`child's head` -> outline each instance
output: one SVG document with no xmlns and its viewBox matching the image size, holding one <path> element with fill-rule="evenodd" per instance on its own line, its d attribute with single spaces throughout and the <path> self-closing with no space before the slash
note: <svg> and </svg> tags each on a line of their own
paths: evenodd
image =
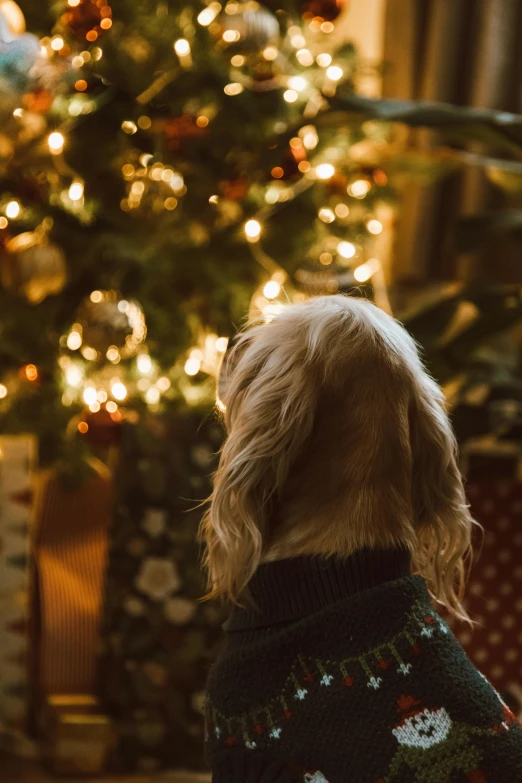
<svg viewBox="0 0 522 783">
<path fill-rule="evenodd" d="M 242 333 L 224 363 L 220 380 L 220 397 L 225 406 L 227 435 L 215 480 L 211 506 L 202 523 L 212 592 L 237 601 L 261 560 L 309 554 L 346 556 L 363 547 L 406 547 L 411 551 L 415 567 L 428 578 L 433 594 L 457 614 L 463 611 L 460 604 L 465 557 L 469 551 L 471 522 L 456 461 L 455 440 L 444 407 L 443 393 L 423 368 L 414 341 L 399 323 L 368 301 L 339 295 L 315 298 L 303 304 L 288 306 L 269 323 L 255 326 Z"/>
</svg>

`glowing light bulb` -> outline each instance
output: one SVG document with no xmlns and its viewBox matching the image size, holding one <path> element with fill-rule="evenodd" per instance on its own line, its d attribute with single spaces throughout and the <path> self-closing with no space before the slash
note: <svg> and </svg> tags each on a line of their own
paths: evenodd
<svg viewBox="0 0 522 783">
<path fill-rule="evenodd" d="M 242 93 L 244 89 L 240 83 L 235 82 L 228 84 L 224 87 L 224 91 L 226 95 L 233 96 L 238 95 Z"/>
<path fill-rule="evenodd" d="M 120 356 L 118 348 L 115 346 L 110 346 L 106 352 L 106 356 L 108 360 L 114 363 L 118 363 L 120 360 Z"/>
<path fill-rule="evenodd" d="M 365 197 L 369 191 L 371 186 L 367 180 L 356 180 L 348 186 L 347 190 L 348 194 L 354 197 L 361 199 Z"/>
<path fill-rule="evenodd" d="M 221 4 L 218 2 L 212 2 L 208 7 L 202 10 L 199 14 L 197 18 L 198 23 L 203 26 L 209 26 L 213 22 L 217 15 L 221 10 Z"/>
<path fill-rule="evenodd" d="M 70 365 L 66 370 L 65 375 L 66 381 L 68 385 L 76 388 L 79 387 L 82 381 L 82 374 L 79 368 L 75 365 Z"/>
<path fill-rule="evenodd" d="M 376 259 L 369 259 L 368 262 L 361 265 L 354 270 L 354 277 L 357 282 L 367 282 L 378 269 L 381 263 Z"/>
<path fill-rule="evenodd" d="M 18 201 L 12 200 L 6 205 L 5 209 L 5 213 L 8 218 L 13 219 L 18 218 L 20 211 L 20 205 Z"/>
<path fill-rule="evenodd" d="M 106 404 L 106 409 L 110 414 L 114 413 L 118 410 L 118 406 L 117 405 L 114 401 L 108 401 Z"/>
<path fill-rule="evenodd" d="M 296 90 L 292 89 L 288 89 L 283 93 L 283 97 L 286 102 L 291 103 L 295 102 L 298 98 L 298 93 Z"/>
<path fill-rule="evenodd" d="M 186 360 L 184 367 L 185 373 L 190 376 L 194 376 L 198 374 L 201 368 L 201 360 L 193 355 Z"/>
<path fill-rule="evenodd" d="M 242 55 L 233 55 L 231 59 L 231 65 L 235 67 L 241 67 L 245 62 L 245 57 Z"/>
<path fill-rule="evenodd" d="M 333 211 L 329 208 L 321 208 L 318 213 L 318 216 L 320 220 L 326 223 L 332 223 L 335 219 L 335 215 Z"/>
<path fill-rule="evenodd" d="M 148 404 L 155 404 L 159 401 L 160 397 L 160 391 L 155 387 L 150 387 L 145 394 L 145 398 Z"/>
<path fill-rule="evenodd" d="M 169 378 L 164 376 L 162 376 L 157 380 L 156 384 L 159 389 L 164 392 L 168 390 L 171 386 L 171 382 Z"/>
<path fill-rule="evenodd" d="M 249 241 L 258 241 L 261 233 L 261 225 L 258 221 L 254 219 L 250 219 L 245 223 L 244 227 L 245 235 Z"/>
<path fill-rule="evenodd" d="M 97 401 L 100 403 L 105 403 L 107 400 L 108 396 L 106 391 L 102 389 L 97 392 Z"/>
<path fill-rule="evenodd" d="M 344 74 L 342 69 L 338 66 L 333 65 L 328 67 L 326 73 L 327 77 L 332 81 L 338 81 L 342 78 Z"/>
<path fill-rule="evenodd" d="M 69 198 L 74 201 L 78 201 L 82 199 L 84 192 L 84 186 L 82 182 L 77 180 L 70 185 L 69 192 Z"/>
<path fill-rule="evenodd" d="M 222 36 L 223 40 L 227 43 L 238 42 L 241 36 L 239 31 L 234 29 L 225 30 Z"/>
<path fill-rule="evenodd" d="M 32 382 L 36 381 L 38 377 L 38 371 L 35 365 L 33 364 L 28 364 L 25 368 L 25 374 L 27 379 Z"/>
<path fill-rule="evenodd" d="M 94 303 L 98 303 L 102 301 L 103 297 L 102 291 L 96 290 L 90 294 L 90 300 Z M 119 305 L 118 308 L 119 310 Z"/>
<path fill-rule="evenodd" d="M 264 49 L 263 54 L 263 58 L 268 61 L 273 61 L 277 59 L 279 51 L 275 46 L 269 46 Z"/>
<path fill-rule="evenodd" d="M 317 166 L 315 171 L 318 178 L 322 180 L 326 180 L 331 178 L 334 175 L 335 171 L 334 167 L 331 164 L 325 163 Z"/>
<path fill-rule="evenodd" d="M 278 281 L 274 280 L 270 280 L 264 285 L 263 292 L 264 296 L 268 299 L 274 299 L 280 294 L 281 290 L 281 285 Z"/>
<path fill-rule="evenodd" d="M 314 128 L 313 130 L 307 130 L 303 135 L 303 143 L 306 149 L 312 150 L 317 146 L 318 142 L 318 136 Z"/>
<path fill-rule="evenodd" d="M 83 394 L 83 399 L 86 404 L 90 406 L 97 402 L 97 392 L 95 388 L 89 386 L 84 389 Z"/>
<path fill-rule="evenodd" d="M 187 56 L 190 53 L 191 49 L 189 42 L 185 39 L 178 39 L 174 44 L 174 49 L 177 55 L 181 57 Z"/>
<path fill-rule="evenodd" d="M 52 154 L 60 154 L 63 149 L 65 141 L 64 137 L 61 132 L 56 131 L 51 133 L 48 137 L 48 145 L 50 150 Z"/>
<path fill-rule="evenodd" d="M 335 206 L 335 214 L 340 218 L 346 218 L 349 214 L 350 211 L 347 205 L 343 203 L 340 203 Z"/>
<path fill-rule="evenodd" d="M 313 65 L 314 60 L 313 56 L 309 50 L 305 49 L 301 49 L 296 52 L 296 57 L 298 61 L 301 65 L 305 67 Z"/>
<path fill-rule="evenodd" d="M 306 88 L 308 84 L 307 80 L 300 76 L 294 76 L 289 79 L 288 82 L 289 87 L 296 91 L 300 91 Z"/>
<path fill-rule="evenodd" d="M 51 44 L 51 48 L 55 51 L 59 51 L 63 48 L 64 44 L 64 39 L 59 36 L 57 36 L 52 39 Z"/>
<path fill-rule="evenodd" d="M 356 253 L 356 248 L 351 242 L 341 241 L 337 247 L 337 251 L 343 258 L 348 259 L 354 257 Z"/>
<path fill-rule="evenodd" d="M 122 382 L 118 381 L 118 382 L 112 384 L 111 389 L 111 393 L 113 397 L 117 400 L 121 401 L 125 399 L 127 395 L 127 390 L 125 386 Z"/>
<path fill-rule="evenodd" d="M 377 235 L 381 233 L 383 229 L 382 223 L 376 219 L 372 219 L 368 221 L 367 226 L 368 231 L 372 234 Z"/>
<path fill-rule="evenodd" d="M 124 120 L 121 125 L 121 129 L 128 135 L 132 135 L 136 133 L 138 129 L 136 123 L 131 120 Z"/>
<path fill-rule="evenodd" d="M 77 350 L 81 347 L 82 341 L 82 335 L 77 331 L 71 331 L 67 337 L 67 347 L 71 350 Z"/>
<path fill-rule="evenodd" d="M 0 399 L 4 399 L 7 395 L 8 391 L 6 386 L 2 384 L 0 384 Z"/>
<path fill-rule="evenodd" d="M 225 353 L 227 349 L 228 343 L 228 338 L 224 337 L 221 337 L 216 340 L 216 350 L 220 353 Z"/>
<path fill-rule="evenodd" d="M 143 374 L 147 374 L 151 372 L 152 368 L 152 360 L 148 354 L 140 354 L 137 358 L 136 362 L 139 372 Z"/>
<path fill-rule="evenodd" d="M 332 61 L 332 57 L 330 54 L 326 53 L 321 53 L 316 57 L 316 61 L 319 66 L 324 68 L 328 67 L 331 63 Z"/>
</svg>

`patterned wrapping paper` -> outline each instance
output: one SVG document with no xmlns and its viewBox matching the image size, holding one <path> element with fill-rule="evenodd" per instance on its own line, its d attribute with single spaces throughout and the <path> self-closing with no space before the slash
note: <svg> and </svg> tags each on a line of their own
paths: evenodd
<svg viewBox="0 0 522 783">
<path fill-rule="evenodd" d="M 28 707 L 28 668 L 27 664 L 28 650 L 28 619 L 30 529 L 34 466 L 36 450 L 36 439 L 29 435 L 0 436 L 0 729 L 18 732 L 24 729 Z"/>
</svg>

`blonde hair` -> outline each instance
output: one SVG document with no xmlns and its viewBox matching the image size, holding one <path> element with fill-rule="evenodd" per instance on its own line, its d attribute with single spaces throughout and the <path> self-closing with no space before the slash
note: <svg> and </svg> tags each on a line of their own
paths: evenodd
<svg viewBox="0 0 522 783">
<path fill-rule="evenodd" d="M 226 408 L 224 415 L 228 435 L 221 452 L 210 505 L 200 528 L 206 547 L 206 564 L 209 575 L 209 597 L 222 596 L 238 603 L 258 565 L 264 561 L 308 554 L 346 557 L 362 547 L 405 547 L 411 552 L 414 569 L 426 577 L 433 596 L 456 616 L 468 619 L 462 601 L 473 521 L 468 508 L 457 463 L 455 438 L 447 416 L 442 391 L 423 367 L 414 341 L 401 324 L 366 300 L 337 295 L 314 298 L 302 304 L 288 306 L 269 323 L 252 326 L 242 333 L 227 357 L 220 377 L 220 396 Z"/>
</svg>

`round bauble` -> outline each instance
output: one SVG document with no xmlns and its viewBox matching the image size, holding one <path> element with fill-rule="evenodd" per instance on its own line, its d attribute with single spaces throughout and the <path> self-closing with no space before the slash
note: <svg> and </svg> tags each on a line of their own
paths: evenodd
<svg viewBox="0 0 522 783">
<path fill-rule="evenodd" d="M 75 322 L 81 326 L 82 333 L 83 349 L 88 348 L 105 357 L 108 350 L 112 347 L 116 348 L 119 354 L 124 357 L 134 354 L 139 344 L 145 339 L 146 333 L 145 319 L 141 308 L 137 303 L 124 300 L 116 291 L 96 291 L 80 305 Z"/>
<path fill-rule="evenodd" d="M 278 47 L 280 40 L 280 28 L 278 20 L 271 11 L 255 2 L 246 2 L 238 5 L 237 11 L 232 14 L 222 13 L 219 19 L 221 38 L 226 42 L 236 51 L 246 54 L 252 54 L 261 53 L 266 47 L 271 46 Z"/>
<path fill-rule="evenodd" d="M 8 30 L 12 38 L 22 35 L 26 30 L 26 25 L 24 15 L 19 5 L 13 0 L 0 0 L 0 14 L 4 19 Z M 4 40 L 11 40 L 9 39 L 4 37 Z"/>
<path fill-rule="evenodd" d="M 38 304 L 50 295 L 59 293 L 64 287 L 67 277 L 67 270 L 64 253 L 59 246 L 49 240 L 45 234 L 35 231 L 21 234 L 9 240 L 0 258 L 0 281 L 3 287 L 10 292 L 21 295 L 32 304 Z"/>
</svg>

